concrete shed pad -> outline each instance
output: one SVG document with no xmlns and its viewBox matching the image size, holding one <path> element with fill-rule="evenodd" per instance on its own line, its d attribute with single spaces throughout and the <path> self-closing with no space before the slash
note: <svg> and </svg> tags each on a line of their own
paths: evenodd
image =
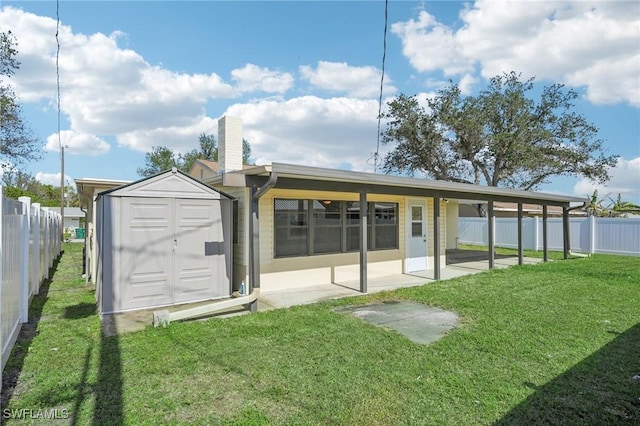
<svg viewBox="0 0 640 426">
<path fill-rule="evenodd" d="M 392 329 L 400 333 L 415 343 L 424 344 L 429 344 L 443 337 L 447 331 L 453 329 L 456 325 L 458 316 L 453 312 L 409 301 L 386 301 L 388 302 L 337 308 L 335 312 L 349 313 L 371 324 Z"/>
</svg>

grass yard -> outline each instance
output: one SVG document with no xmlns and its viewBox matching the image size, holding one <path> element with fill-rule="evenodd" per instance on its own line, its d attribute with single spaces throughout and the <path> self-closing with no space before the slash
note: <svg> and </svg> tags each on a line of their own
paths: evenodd
<svg viewBox="0 0 640 426">
<path fill-rule="evenodd" d="M 640 424 L 640 272 L 640 258 L 603 255 L 502 269 L 407 289 L 224 319 L 172 324 L 166 329 L 151 329 L 110 338 L 101 337 L 99 317 L 95 314 L 94 293 L 86 288 L 81 277 L 81 244 L 67 244 L 51 285 L 33 300 L 33 315 L 5 370 L 2 401 L 3 415 L 12 409 L 58 409 L 71 418 L 58 420 L 62 424 L 148 425 L 163 424 L 210 424 L 461 425 L 490 424 L 499 425 L 554 424 L 563 425 Z M 438 342 L 427 346 L 415 344 L 395 332 L 369 325 L 354 317 L 332 311 L 336 306 L 407 299 L 455 311 L 462 319 L 460 326 Z M 5 419 L 6 424 L 23 424 L 25 420 Z"/>
</svg>

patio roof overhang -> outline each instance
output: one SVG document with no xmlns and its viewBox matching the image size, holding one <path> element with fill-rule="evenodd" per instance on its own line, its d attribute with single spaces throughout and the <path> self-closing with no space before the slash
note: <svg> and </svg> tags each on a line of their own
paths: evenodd
<svg viewBox="0 0 640 426">
<path fill-rule="evenodd" d="M 84 209 L 89 208 L 93 202 L 93 198 L 101 191 L 107 190 L 131 183 L 131 181 L 116 180 L 92 178 L 76 178 L 75 181 L 80 203 L 80 207 Z"/>
<path fill-rule="evenodd" d="M 572 203 L 586 203 L 588 199 L 563 195 L 451 182 L 396 176 L 304 166 L 281 163 L 274 163 L 269 166 L 258 166 L 215 176 L 209 183 L 235 186 L 259 187 L 265 183 L 272 172 L 278 176 L 275 188 L 349 192 L 358 193 L 399 195 L 471 200 L 511 202 L 518 203 L 534 203 L 542 205 L 568 206 Z"/>
</svg>

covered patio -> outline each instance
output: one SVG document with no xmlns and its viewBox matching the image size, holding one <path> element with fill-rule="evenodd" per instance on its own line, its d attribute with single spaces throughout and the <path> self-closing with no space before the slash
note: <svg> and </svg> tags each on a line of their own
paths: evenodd
<svg viewBox="0 0 640 426">
<path fill-rule="evenodd" d="M 321 301 L 353 296 L 362 295 L 359 279 L 337 283 L 333 283 L 301 288 L 292 288 L 275 291 L 262 291 L 258 299 L 257 310 L 262 311 L 313 303 Z M 439 280 L 447 280 L 462 276 L 480 273 L 490 269 L 488 261 L 489 255 L 487 251 L 451 249 L 447 251 L 447 265 L 441 269 Z M 369 278 L 368 282 L 367 293 L 376 293 L 406 287 L 414 287 L 428 284 L 436 281 L 434 269 L 406 274 L 396 274 L 383 277 Z M 544 259 L 525 257 L 519 259 L 517 255 L 512 256 L 494 254 L 493 268 L 506 268 L 522 264 L 539 264 Z"/>
<path fill-rule="evenodd" d="M 400 285 L 414 285 L 422 279 L 439 280 L 461 275 L 469 271 L 479 271 L 514 264 L 524 264 L 529 261 L 524 259 L 522 227 L 524 204 L 534 202 L 542 206 L 543 261 L 548 261 L 547 224 L 549 207 L 555 206 L 562 211 L 563 223 L 563 254 L 565 259 L 569 257 L 569 212 L 573 209 L 582 207 L 586 202 L 584 198 L 519 190 L 440 181 L 302 166 L 278 163 L 270 165 L 220 174 L 208 182 L 214 186 L 226 187 L 231 186 L 248 188 L 249 237 L 248 246 L 249 281 L 252 289 L 259 289 L 261 273 L 260 226 L 260 199 L 271 190 L 348 193 L 356 195 L 362 208 L 359 217 L 359 280 L 346 282 L 338 281 L 325 289 L 339 295 L 352 292 L 366 293 L 380 289 L 390 289 Z M 428 257 L 433 260 L 428 264 L 427 270 L 409 274 L 403 268 L 404 273 L 390 280 L 368 276 L 371 255 L 367 249 L 367 204 L 376 194 L 409 198 L 414 197 L 434 200 L 430 215 L 430 235 L 423 240 L 433 248 Z M 450 252 L 445 258 L 443 238 L 445 232 L 442 211 L 447 202 L 458 200 L 479 200 L 487 203 L 487 217 L 488 251 L 483 253 L 461 253 Z M 516 230 L 518 239 L 518 254 L 513 259 L 495 255 L 495 219 L 494 202 L 511 202 L 517 206 L 518 225 Z M 292 289 L 282 289 L 284 302 L 274 302 L 274 306 L 288 303 L 287 298 L 316 299 L 313 289 L 306 287 L 304 291 L 308 296 L 293 296 L 301 293 Z M 262 303 L 270 303 L 271 298 L 267 296 Z M 322 289 L 318 289 L 319 294 L 326 294 Z M 570 203 L 580 203 L 572 207 Z M 386 283 L 379 284 L 380 279 Z"/>
</svg>

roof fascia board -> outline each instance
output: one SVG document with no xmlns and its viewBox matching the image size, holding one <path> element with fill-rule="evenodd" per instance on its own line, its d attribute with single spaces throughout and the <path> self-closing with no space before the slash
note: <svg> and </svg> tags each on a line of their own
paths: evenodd
<svg viewBox="0 0 640 426">
<path fill-rule="evenodd" d="M 368 184 L 377 184 L 385 186 L 391 186 L 410 187 L 435 191 L 443 191 L 454 194 L 474 194 L 468 199 L 477 199 L 498 201 L 502 200 L 512 202 L 518 199 L 523 202 L 542 201 L 559 205 L 572 202 L 587 202 L 587 198 L 582 198 L 520 190 L 442 181 L 430 180 L 424 180 L 406 177 L 383 175 L 361 172 L 348 171 L 301 166 L 279 163 L 273 163 L 272 168 L 279 176 L 284 177 L 288 174 L 316 180 L 350 182 Z M 457 196 L 449 195 L 450 198 L 466 198 L 462 195 Z"/>
<path fill-rule="evenodd" d="M 298 179 L 287 177 L 279 177 L 275 187 L 282 189 L 311 190 L 334 192 L 343 192 L 358 193 L 364 190 L 368 194 L 376 194 L 395 195 L 415 197 L 436 197 L 444 199 L 460 199 L 487 201 L 500 201 L 524 203 L 532 200 L 532 198 L 524 198 L 520 196 L 514 196 L 495 194 L 485 194 L 479 193 L 441 190 L 413 187 L 388 186 L 376 184 L 370 184 L 346 182 L 312 180 L 306 179 Z M 543 205 L 569 206 L 570 202 L 557 200 L 536 199 L 536 201 Z M 251 180 L 254 185 L 259 186 L 262 182 L 266 181 L 266 177 L 257 177 Z"/>
</svg>

